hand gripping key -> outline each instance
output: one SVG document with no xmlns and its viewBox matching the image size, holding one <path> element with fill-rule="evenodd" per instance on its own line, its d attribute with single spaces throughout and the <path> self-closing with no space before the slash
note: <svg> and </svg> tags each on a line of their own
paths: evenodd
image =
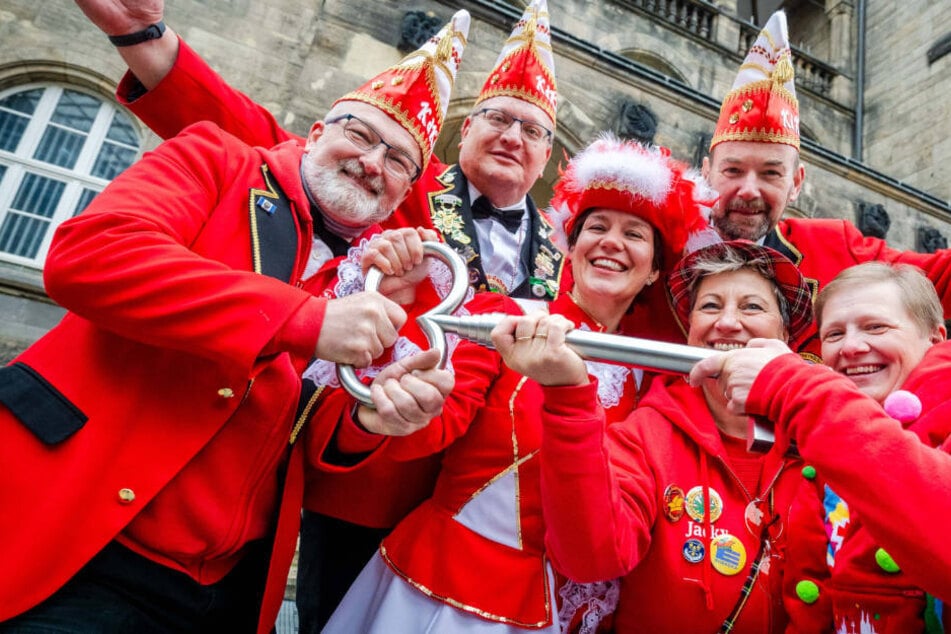
<svg viewBox="0 0 951 634">
<path fill-rule="evenodd" d="M 718 352 L 710 349 L 626 336 L 573 329 L 566 334 L 566 344 L 584 359 L 613 362 L 671 374 L 689 374 L 695 363 Z M 435 322 L 444 332 L 452 332 L 472 341 L 491 348 L 492 344 L 490 334 L 492 330 L 506 314 L 502 313 L 491 313 L 468 316 L 455 316 L 430 312 L 418 319 L 422 325 L 424 321 Z M 775 440 L 772 424 L 767 420 L 751 416 L 748 446 L 751 451 L 763 452 L 768 450 Z"/>
<path fill-rule="evenodd" d="M 418 318 L 418 322 L 428 340 L 430 347 L 440 351 L 439 369 L 444 368 L 448 360 L 448 348 L 443 330 L 427 317 L 441 315 L 449 315 L 463 303 L 468 287 L 468 272 L 465 262 L 452 248 L 443 243 L 427 241 L 423 243 L 424 252 L 437 257 L 449 266 L 452 282 L 450 290 L 444 299 L 433 308 Z M 369 387 L 360 381 L 351 365 L 337 364 L 337 374 L 341 385 L 364 406 L 374 408 Z M 367 273 L 363 290 L 376 291 L 384 276 L 380 268 L 372 267 Z"/>
</svg>

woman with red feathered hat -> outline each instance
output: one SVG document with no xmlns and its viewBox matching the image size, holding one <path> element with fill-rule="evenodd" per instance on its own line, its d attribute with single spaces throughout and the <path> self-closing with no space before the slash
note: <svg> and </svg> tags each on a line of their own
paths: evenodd
<svg viewBox="0 0 951 634">
<path fill-rule="evenodd" d="M 560 631 L 558 582 L 546 558 L 539 481 L 539 448 L 541 444 L 541 387 L 504 366 L 498 354 L 475 344 L 461 341 L 451 357 L 457 383 L 440 416 L 426 428 L 407 437 L 390 439 L 383 451 L 400 460 L 445 451 L 434 495 L 409 515 L 387 537 L 330 620 L 325 632 L 460 631 Z M 555 203 L 565 214 L 574 287 L 550 304 L 550 310 L 581 329 L 615 333 L 625 313 L 637 309 L 636 300 L 642 289 L 658 281 L 684 248 L 689 233 L 705 228 L 706 188 L 696 182 L 686 166 L 670 158 L 668 150 L 603 136 L 570 161 L 556 189 Z M 642 375 L 639 370 L 602 363 L 589 363 L 586 370 L 599 378 L 599 405 L 611 421 L 621 419 L 633 409 Z M 466 305 L 469 312 L 523 313 L 513 299 L 485 292 Z M 582 588 L 568 583 L 566 609 L 580 606 L 577 596 L 595 599 L 601 590 L 609 602 L 614 586 L 605 583 Z"/>
</svg>

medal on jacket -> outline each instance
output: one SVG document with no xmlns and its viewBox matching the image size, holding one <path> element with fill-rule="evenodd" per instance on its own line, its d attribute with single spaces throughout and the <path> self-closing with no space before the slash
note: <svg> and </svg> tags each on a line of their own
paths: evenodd
<svg viewBox="0 0 951 634">
<path fill-rule="evenodd" d="M 745 547 L 738 537 L 725 533 L 714 538 L 711 542 L 711 563 L 716 570 L 722 574 L 729 576 L 737 574 L 744 568 L 747 557 Z"/>
<path fill-rule="evenodd" d="M 758 505 L 763 501 L 757 498 L 749 502 L 744 511 L 744 517 L 748 528 L 754 535 L 759 534 L 752 529 L 758 528 L 762 525 L 765 513 Z"/>
<path fill-rule="evenodd" d="M 690 518 L 697 522 L 703 522 L 706 512 L 706 508 L 709 508 L 710 518 L 711 523 L 715 522 L 720 518 L 723 508 L 722 498 L 713 488 L 709 488 L 709 493 L 710 499 L 708 504 L 704 504 L 703 493 L 703 487 L 699 485 L 690 489 L 687 493 L 685 499 L 686 512 Z"/>
<path fill-rule="evenodd" d="M 685 509 L 685 498 L 683 490 L 675 484 L 671 484 L 666 487 L 663 496 L 663 505 L 665 517 L 672 522 L 677 522 L 684 515 Z"/>
</svg>

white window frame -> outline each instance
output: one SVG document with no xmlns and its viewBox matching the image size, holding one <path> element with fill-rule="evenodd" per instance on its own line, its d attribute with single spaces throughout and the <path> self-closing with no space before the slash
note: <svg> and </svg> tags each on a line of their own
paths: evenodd
<svg viewBox="0 0 951 634">
<path fill-rule="evenodd" d="M 95 93 L 72 85 L 44 83 L 22 84 L 0 92 L 0 100 L 17 93 L 40 88 L 44 91 L 14 152 L 0 150 L 0 164 L 7 168 L 0 180 L 0 227 L 2 225 L 23 179 L 28 172 L 64 182 L 66 186 L 52 216 L 41 218 L 49 224 L 35 257 L 31 258 L 0 251 L 0 260 L 39 269 L 43 267 L 55 229 L 72 216 L 85 188 L 100 192 L 111 181 L 90 175 L 114 118 L 121 110 L 115 103 Z M 96 99 L 100 105 L 74 167 L 68 169 L 32 158 L 48 125 L 59 126 L 50 121 L 63 90 L 80 92 Z M 143 140 L 137 128 L 138 147 L 110 140 L 109 142 L 135 151 L 135 161 L 141 156 Z"/>
</svg>

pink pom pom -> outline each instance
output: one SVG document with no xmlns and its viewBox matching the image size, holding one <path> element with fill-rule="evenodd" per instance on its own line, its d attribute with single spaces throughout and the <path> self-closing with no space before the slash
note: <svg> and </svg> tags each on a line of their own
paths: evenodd
<svg viewBox="0 0 951 634">
<path fill-rule="evenodd" d="M 920 416 L 922 409 L 922 405 L 920 399 L 914 394 L 908 391 L 902 390 L 897 390 L 889 395 L 884 402 L 884 408 L 887 414 L 901 422 L 908 422 L 916 420 Z"/>
</svg>

